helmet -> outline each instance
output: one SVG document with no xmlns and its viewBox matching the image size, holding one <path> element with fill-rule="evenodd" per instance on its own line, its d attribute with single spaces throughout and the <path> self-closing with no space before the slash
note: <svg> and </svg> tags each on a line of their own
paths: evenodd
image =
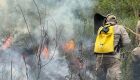
<svg viewBox="0 0 140 80">
<path fill-rule="evenodd" d="M 113 25 L 117 24 L 116 16 L 112 15 L 113 14 L 108 14 L 106 17 L 106 24 L 115 24 Z"/>
</svg>

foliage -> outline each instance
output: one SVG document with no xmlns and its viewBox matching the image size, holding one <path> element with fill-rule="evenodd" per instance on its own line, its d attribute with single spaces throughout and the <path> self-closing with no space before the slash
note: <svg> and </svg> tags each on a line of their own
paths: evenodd
<svg viewBox="0 0 140 80">
<path fill-rule="evenodd" d="M 135 29 L 137 22 L 138 18 L 138 14 L 140 11 L 140 0 L 99 0 L 99 1 L 98 5 L 94 8 L 94 11 L 103 14 L 101 15 L 106 15 L 111 13 L 112 14 L 116 15 L 118 20 L 118 23 L 126 26 L 127 27 L 128 27 L 134 31 L 135 31 Z M 127 59 L 123 61 L 122 62 L 123 80 L 132 80 L 131 77 L 132 74 L 131 73 L 132 69 L 131 71 L 131 65 L 130 67 L 132 59 L 131 58 L 131 53 L 130 51 L 127 55 L 127 51 L 124 52 L 127 57 Z M 133 50 L 136 45 L 135 35 L 133 34 L 128 30 L 127 32 L 129 33 L 132 43 L 133 44 L 130 50 Z"/>
<path fill-rule="evenodd" d="M 140 1 L 138 0 L 99 0 L 99 4 L 97 5 L 95 10 L 97 11 L 95 12 L 99 12 L 104 14 L 111 13 L 118 15 L 121 17 L 133 16 L 137 16 L 138 12 L 140 9 L 140 3 L 139 5 Z"/>
<path fill-rule="evenodd" d="M 135 30 L 136 25 L 138 18 L 138 14 L 140 11 L 140 0 L 132 0 L 134 1 L 130 0 L 99 0 L 99 4 L 94 8 L 95 12 L 98 12 L 104 15 L 111 14 L 109 13 L 116 15 L 118 19 L 118 22 L 121 24 L 126 25 L 124 26 L 131 28 L 134 32 Z M 133 34 L 129 33 L 132 40 L 132 43 L 135 43 L 134 37 L 135 37 Z"/>
</svg>

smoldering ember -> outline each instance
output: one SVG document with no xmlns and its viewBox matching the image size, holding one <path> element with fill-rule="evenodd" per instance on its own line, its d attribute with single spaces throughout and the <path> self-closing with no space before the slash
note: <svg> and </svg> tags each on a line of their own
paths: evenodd
<svg viewBox="0 0 140 80">
<path fill-rule="evenodd" d="M 83 1 L 77 0 L 0 0 L 0 25 L 1 23 L 0 30 L 0 47 L 1 45 L 0 52 L 0 80 L 71 80 L 69 79 L 76 80 L 82 80 L 80 79 L 92 80 L 94 77 L 94 72 L 91 70 L 95 61 L 92 57 L 91 47 L 92 39 L 90 36 L 94 36 L 91 31 L 89 38 L 85 32 L 85 26 L 88 25 L 93 26 L 91 15 L 92 17 L 92 9 L 96 4 L 97 2 L 93 0 L 81 0 Z M 89 54 L 87 57 L 83 57 L 85 52 Z"/>
</svg>

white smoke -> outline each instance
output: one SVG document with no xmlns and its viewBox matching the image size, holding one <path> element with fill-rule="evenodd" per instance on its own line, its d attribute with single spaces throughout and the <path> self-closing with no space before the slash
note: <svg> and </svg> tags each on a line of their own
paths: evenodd
<svg viewBox="0 0 140 80">
<path fill-rule="evenodd" d="M 7 51 L 1 51 L 0 56 L 0 80 L 12 80 L 10 79 L 17 80 L 27 80 L 26 75 L 25 69 L 25 65 L 22 63 L 24 63 L 21 55 L 18 54 L 18 52 L 16 52 L 10 49 L 5 50 Z"/>
<path fill-rule="evenodd" d="M 87 17 L 91 15 L 92 13 L 92 7 L 94 7 L 93 3 L 97 2 L 93 0 L 35 0 L 36 4 L 34 4 L 33 0 L 0 0 L 0 38 L 6 37 L 8 34 L 12 34 L 14 38 L 14 42 L 13 45 L 16 45 L 17 48 L 19 48 L 19 45 L 23 47 L 23 46 L 26 47 L 25 44 L 31 44 L 28 42 L 31 38 L 29 34 L 35 39 L 33 40 L 39 42 L 40 44 L 41 36 L 41 31 L 43 26 L 46 31 L 47 31 L 49 36 L 51 40 L 55 39 L 59 36 L 65 40 L 67 40 L 71 39 L 75 37 L 75 31 L 78 29 L 84 28 L 83 27 L 84 22 L 79 18 L 80 14 Z M 64 78 L 67 74 L 68 76 L 68 69 L 67 64 L 64 57 L 58 56 L 61 53 L 58 53 L 56 48 L 56 55 L 54 55 L 54 58 L 51 63 L 50 63 L 45 67 L 44 68 L 42 72 L 45 78 L 49 80 L 56 80 L 57 78 L 61 78 L 59 80 L 65 79 Z M 20 54 L 13 50 L 8 51 L 8 53 L 12 53 L 12 60 L 16 60 L 21 62 L 13 64 L 13 77 L 15 72 L 15 78 L 12 79 L 17 80 L 26 80 L 25 66 L 21 56 L 20 55 Z M 0 72 L 1 72 L 4 67 L 2 66 L 1 65 L 6 65 L 5 70 L 5 72 L 10 72 L 10 59 L 7 64 L 6 62 L 0 63 Z M 10 80 L 10 77 L 5 77 L 12 75 L 8 73 L 6 74 L 4 79 L 6 80 Z M 51 49 L 50 54 L 51 55 L 53 55 L 54 49 Z M 3 58 L 7 58 L 7 54 L 3 54 Z M 27 24 L 26 26 L 26 24 L 24 20 L 24 16 L 25 17 Z M 33 76 L 29 76 L 32 78 L 30 80 L 34 79 Z M 23 16 L 20 7 L 22 10 L 24 15 Z M 39 17 L 38 10 L 39 9 L 40 16 Z M 42 22 L 40 25 L 40 17 Z M 27 26 L 28 24 L 29 31 L 28 32 Z M 28 41 L 25 43 L 24 40 Z M 28 64 L 29 68 L 30 70 L 30 66 Z M 56 70 L 60 69 L 59 70 L 59 71 Z M 0 75 L 4 75 L 2 74 L 0 74 Z M 49 76 L 47 77 L 45 77 L 45 76 Z M 44 80 L 43 77 L 42 80 Z M 37 3 L 37 8 L 36 6 Z M 47 62 L 42 62 L 45 63 Z"/>
<path fill-rule="evenodd" d="M 92 5 L 92 1 L 90 0 L 81 0 L 83 1 L 77 0 L 59 0 L 61 1 L 54 0 L 50 1 L 52 0 L 46 0 L 52 4 L 54 4 L 54 6 L 53 7 L 47 6 L 49 8 L 48 11 L 48 16 L 46 17 L 46 21 L 49 21 L 48 26 L 52 28 L 49 28 L 49 32 L 51 35 L 52 36 L 54 35 L 55 29 L 54 27 L 64 27 L 64 31 L 63 33 L 64 37 L 68 38 L 69 39 L 73 38 L 74 36 L 74 32 L 75 30 L 73 29 L 77 29 L 75 28 L 80 26 L 80 28 L 82 28 L 84 23 L 78 18 L 75 17 L 78 15 L 75 11 L 78 10 L 83 14 L 85 15 L 89 13 L 92 10 L 88 10 L 91 9 Z M 55 3 L 53 2 L 56 1 Z M 56 26 L 55 24 L 56 22 Z"/>
</svg>

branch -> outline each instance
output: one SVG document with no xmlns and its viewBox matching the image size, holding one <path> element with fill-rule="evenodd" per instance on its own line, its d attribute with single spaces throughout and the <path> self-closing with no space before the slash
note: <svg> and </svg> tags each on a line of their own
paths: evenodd
<svg viewBox="0 0 140 80">
<path fill-rule="evenodd" d="M 42 22 L 40 13 L 37 3 L 36 4 L 35 0 L 33 0 L 33 2 L 35 5 L 37 9 L 40 20 L 40 26 Z"/>
<path fill-rule="evenodd" d="M 27 80 L 29 79 L 28 70 L 27 63 L 26 65 L 25 57 L 23 55 L 23 59 L 26 69 L 26 74 Z"/>
<path fill-rule="evenodd" d="M 34 42 L 33 41 L 30 30 L 29 31 L 29 26 L 28 25 L 24 14 L 22 9 L 20 5 L 18 3 L 18 6 L 21 12 L 25 22 L 28 32 L 31 38 L 31 42 Z M 32 44 L 33 44 L 34 43 L 32 43 Z"/>
<path fill-rule="evenodd" d="M 49 64 L 52 60 L 53 59 L 56 52 L 55 52 L 57 48 L 58 44 L 57 46 L 58 43 L 57 40 L 59 40 L 61 36 L 63 29 L 63 27 L 60 31 L 60 34 L 59 35 L 56 33 L 56 44 L 54 50 L 53 54 L 50 60 L 45 64 L 41 66 L 41 68 Z M 56 31 L 57 32 L 58 29 L 56 29 Z M 58 37 L 57 36 L 58 35 Z"/>
<path fill-rule="evenodd" d="M 12 59 L 11 61 L 11 80 L 12 80 Z"/>
</svg>

